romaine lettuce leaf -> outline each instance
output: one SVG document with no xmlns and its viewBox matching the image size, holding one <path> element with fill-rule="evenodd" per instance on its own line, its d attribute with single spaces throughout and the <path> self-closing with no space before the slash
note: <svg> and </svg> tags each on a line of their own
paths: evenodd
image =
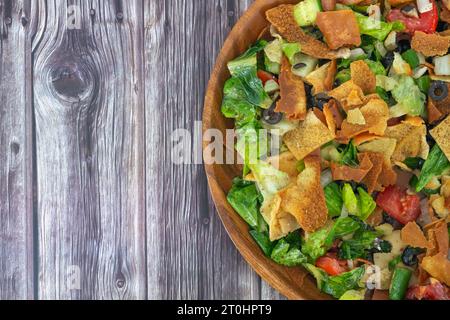
<svg viewBox="0 0 450 320">
<path fill-rule="evenodd" d="M 222 106 L 222 112 L 226 118 L 235 118 L 238 126 L 254 119 L 258 113 L 258 107 L 267 109 L 272 104 L 272 100 L 264 90 L 261 80 L 257 76 L 258 63 L 257 54 L 267 45 L 266 41 L 261 40 L 248 50 L 242 55 L 236 59 L 228 63 L 228 68 L 232 77 L 225 83 L 224 90 L 224 96 Z"/>
<path fill-rule="evenodd" d="M 236 178 L 233 182 L 233 186 L 227 196 L 227 199 L 230 204 L 236 211 L 251 227 L 256 228 L 258 225 L 258 219 L 260 204 L 260 198 L 259 193 L 256 187 L 255 183 Z"/>
<path fill-rule="evenodd" d="M 341 274 L 337 276 L 329 276 L 321 269 L 311 264 L 304 264 L 305 269 L 306 269 L 313 275 L 317 282 L 317 286 L 321 291 L 330 295 L 338 299 L 342 297 L 344 294 L 350 290 L 355 290 L 359 288 L 359 283 L 361 279 L 365 273 L 365 267 L 363 266 L 354 269 L 348 272 Z"/>
<path fill-rule="evenodd" d="M 416 192 L 422 191 L 428 183 L 433 177 L 441 175 L 444 171 L 450 168 L 450 163 L 446 156 L 442 151 L 438 145 L 436 144 L 431 150 L 427 159 L 423 165 L 416 187 Z"/>
<path fill-rule="evenodd" d="M 307 261 L 306 256 L 301 252 L 299 244 L 289 243 L 288 240 L 289 235 L 286 238 L 279 240 L 273 249 L 271 254 L 271 258 L 277 263 L 285 266 L 292 267 L 301 265 Z M 296 233 L 298 237 L 300 240 L 300 234 Z"/>
<path fill-rule="evenodd" d="M 364 34 L 376 38 L 377 40 L 384 41 L 388 35 L 392 31 L 400 31 L 405 28 L 403 23 L 397 21 L 390 23 L 374 19 L 375 18 L 368 17 L 362 14 L 354 12 L 355 14 L 361 34 Z"/>
<path fill-rule="evenodd" d="M 324 189 L 325 197 L 328 210 L 328 213 L 330 217 L 336 217 L 341 215 L 343 204 L 342 194 L 341 190 L 339 186 L 336 182 L 335 182 L 328 184 Z"/>
<path fill-rule="evenodd" d="M 357 215 L 359 210 L 358 205 L 358 199 L 356 195 L 353 190 L 352 186 L 348 183 L 345 183 L 342 189 L 342 196 L 344 204 L 344 205 L 349 213 L 353 215 Z"/>
<path fill-rule="evenodd" d="M 376 207 L 376 203 L 373 199 L 363 188 L 359 187 L 358 188 L 358 196 L 359 194 L 358 205 L 359 209 L 357 214 L 355 215 L 358 217 L 362 220 L 365 221 L 372 213 L 375 209 Z"/>
<path fill-rule="evenodd" d="M 419 88 L 416 84 L 413 78 L 405 75 L 398 75 L 394 77 L 397 83 L 392 91 L 392 97 L 396 100 L 398 104 L 390 109 L 391 117 L 398 117 L 407 114 L 414 116 L 419 116 L 424 114 L 425 110 L 425 106 L 426 96 Z"/>
<path fill-rule="evenodd" d="M 345 273 L 343 273 L 337 276 L 328 277 L 324 283 L 322 287 L 322 291 L 338 299 L 342 296 L 348 291 L 350 290 L 359 288 L 359 282 L 365 273 L 365 266 L 360 266 L 362 267 L 357 268 Z"/>
</svg>

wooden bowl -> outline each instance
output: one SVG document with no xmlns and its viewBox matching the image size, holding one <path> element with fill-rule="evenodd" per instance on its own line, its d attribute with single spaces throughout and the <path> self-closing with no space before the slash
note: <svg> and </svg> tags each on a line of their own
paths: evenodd
<svg viewBox="0 0 450 320">
<path fill-rule="evenodd" d="M 206 164 L 205 168 L 211 192 L 219 215 L 230 237 L 244 258 L 261 277 L 282 294 L 290 299 L 312 299 L 317 300 L 329 299 L 330 297 L 322 293 L 317 289 L 315 280 L 301 267 L 289 268 L 278 265 L 266 257 L 249 234 L 248 226 L 227 202 L 226 197 L 227 193 L 231 187 L 233 178 L 241 174 L 241 166 L 235 165 Z M 237 23 L 229 35 L 218 57 L 207 89 L 203 117 L 203 131 L 213 128 L 220 130 L 223 134 L 226 129 L 234 128 L 233 121 L 224 118 L 220 111 L 224 82 L 230 77 L 226 63 L 241 54 L 252 44 L 256 41 L 261 33 L 269 24 L 265 17 L 265 12 L 269 9 L 283 3 L 295 3 L 299 0 L 256 0 Z M 204 148 L 209 144 L 205 141 Z"/>
</svg>

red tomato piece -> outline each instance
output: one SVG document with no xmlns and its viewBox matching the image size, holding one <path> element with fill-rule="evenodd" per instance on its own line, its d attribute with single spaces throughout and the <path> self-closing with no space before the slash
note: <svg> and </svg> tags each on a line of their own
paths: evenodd
<svg viewBox="0 0 450 320">
<path fill-rule="evenodd" d="M 447 289 L 440 283 L 436 281 L 436 283 L 425 286 L 421 286 L 415 285 L 408 289 L 406 296 L 406 300 L 449 300 Z"/>
<path fill-rule="evenodd" d="M 382 192 L 378 196 L 376 202 L 378 206 L 382 208 L 385 212 L 398 221 L 403 224 L 407 224 L 408 222 L 415 221 L 419 216 L 421 214 L 420 199 L 417 195 L 408 195 L 406 191 L 397 186 L 389 186 Z"/>
<path fill-rule="evenodd" d="M 409 17 L 403 14 L 400 9 L 395 9 L 391 10 L 387 17 L 388 22 L 398 21 L 403 22 L 406 28 L 405 32 L 408 32 L 412 34 L 416 31 L 421 31 L 427 33 L 434 33 L 437 27 L 439 19 L 438 9 L 436 4 L 434 0 L 431 0 L 433 7 L 432 11 L 425 12 L 420 14 L 419 18 Z"/>
<path fill-rule="evenodd" d="M 323 269 L 328 274 L 332 276 L 334 276 L 338 275 L 347 271 L 347 269 L 341 265 L 341 261 L 337 259 L 326 256 L 317 259 L 316 263 L 316 267 Z"/>
<path fill-rule="evenodd" d="M 278 82 L 275 76 L 268 72 L 262 70 L 258 70 L 257 73 L 258 78 L 262 81 L 262 82 L 264 86 L 266 82 L 270 80 L 275 80 L 278 84 Z"/>
</svg>

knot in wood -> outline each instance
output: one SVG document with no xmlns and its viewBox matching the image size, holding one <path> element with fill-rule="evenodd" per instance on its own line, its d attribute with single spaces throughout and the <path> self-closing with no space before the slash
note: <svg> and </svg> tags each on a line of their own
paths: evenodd
<svg viewBox="0 0 450 320">
<path fill-rule="evenodd" d="M 80 57 L 71 56 L 59 59 L 53 63 L 50 68 L 51 85 L 52 85 L 57 94 L 65 98 L 80 100 L 89 95 L 94 85 L 94 72 L 88 61 L 84 60 Z"/>
</svg>

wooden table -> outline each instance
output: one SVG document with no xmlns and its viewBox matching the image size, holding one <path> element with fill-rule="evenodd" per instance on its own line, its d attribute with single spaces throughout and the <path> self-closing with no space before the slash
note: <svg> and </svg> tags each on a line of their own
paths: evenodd
<svg viewBox="0 0 450 320">
<path fill-rule="evenodd" d="M 171 161 L 171 133 L 178 128 L 194 129 L 195 121 L 201 119 L 204 92 L 216 56 L 230 29 L 252 0 L 0 0 L 0 299 L 276 299 L 281 297 L 258 277 L 243 260 L 229 239 L 216 214 L 208 190 L 203 167 L 199 165 L 173 165 Z"/>
</svg>

